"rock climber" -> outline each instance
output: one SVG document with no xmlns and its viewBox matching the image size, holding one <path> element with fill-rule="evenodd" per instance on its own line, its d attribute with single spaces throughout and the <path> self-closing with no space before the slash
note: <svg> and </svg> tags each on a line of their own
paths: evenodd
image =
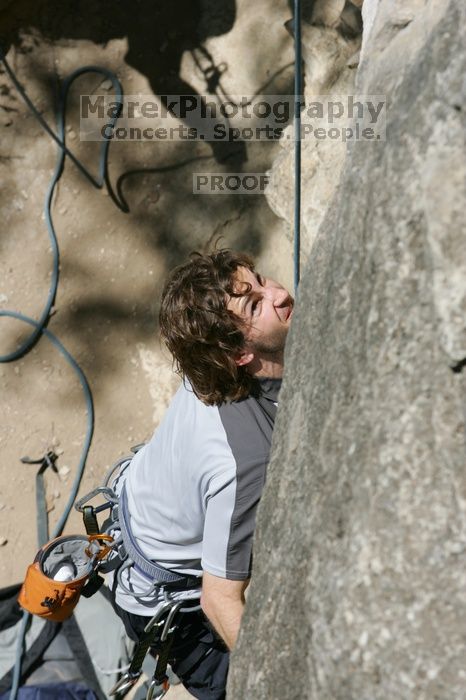
<svg viewBox="0 0 466 700">
<path fill-rule="evenodd" d="M 294 299 L 282 285 L 257 273 L 252 258 L 223 248 L 208 254 L 193 253 L 187 262 L 173 270 L 163 290 L 160 314 L 160 331 L 183 381 L 152 439 L 135 455 L 124 478 L 132 533 L 146 557 L 167 569 L 186 576 L 187 584 L 171 593 L 182 598 L 201 586 L 201 613 L 185 616 L 188 621 L 177 632 L 169 664 L 191 694 L 200 699 L 220 700 L 224 698 L 230 653 L 236 642 L 245 603 L 245 592 L 251 576 L 252 544 L 257 506 L 264 486 L 284 362 L 284 349 L 293 311 Z M 156 594 L 147 595 L 147 579 L 133 566 L 122 572 L 121 584 L 114 580 L 115 607 L 132 639 L 139 639 L 157 601 Z"/>
</svg>

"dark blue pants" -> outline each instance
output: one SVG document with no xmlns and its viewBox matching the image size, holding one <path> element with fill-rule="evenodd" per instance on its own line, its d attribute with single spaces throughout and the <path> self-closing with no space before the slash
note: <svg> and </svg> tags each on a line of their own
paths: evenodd
<svg viewBox="0 0 466 700">
<path fill-rule="evenodd" d="M 179 616 L 180 625 L 175 632 L 175 636 L 169 659 L 170 666 L 182 682 L 185 688 L 198 700 L 226 700 L 226 686 L 229 662 L 229 652 L 223 642 L 212 629 L 203 613 L 199 612 L 183 614 Z M 149 618 L 131 613 L 126 611 L 114 603 L 115 610 L 124 623 L 127 634 L 133 641 L 137 642 L 142 634 Z"/>
</svg>

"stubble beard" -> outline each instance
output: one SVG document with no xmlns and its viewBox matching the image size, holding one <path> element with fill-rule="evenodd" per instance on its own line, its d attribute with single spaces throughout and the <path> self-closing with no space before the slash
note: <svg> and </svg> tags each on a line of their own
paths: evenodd
<svg viewBox="0 0 466 700">
<path fill-rule="evenodd" d="M 257 353 L 266 356 L 270 359 L 277 357 L 283 356 L 288 332 L 288 328 L 279 329 L 269 335 L 269 337 L 254 341 L 251 345 L 252 349 Z"/>
</svg>

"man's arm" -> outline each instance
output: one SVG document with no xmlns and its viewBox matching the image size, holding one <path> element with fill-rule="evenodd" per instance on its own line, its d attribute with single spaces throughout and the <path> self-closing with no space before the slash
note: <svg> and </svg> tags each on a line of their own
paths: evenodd
<svg viewBox="0 0 466 700">
<path fill-rule="evenodd" d="M 245 600 L 244 593 L 249 583 L 249 579 L 240 581 L 230 580 L 216 576 L 204 571 L 203 575 L 201 605 L 204 613 L 225 642 L 228 648 L 232 650 L 236 642 L 244 609 Z"/>
</svg>

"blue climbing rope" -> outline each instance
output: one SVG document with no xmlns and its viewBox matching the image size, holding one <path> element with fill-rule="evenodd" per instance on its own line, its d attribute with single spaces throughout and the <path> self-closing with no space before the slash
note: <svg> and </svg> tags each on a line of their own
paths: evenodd
<svg viewBox="0 0 466 700">
<path fill-rule="evenodd" d="M 114 74 L 106 69 L 93 66 L 83 67 L 73 72 L 64 82 L 61 89 L 58 109 L 57 126 L 58 135 L 53 131 L 35 107 L 31 101 L 10 67 L 1 49 L 0 58 L 8 75 L 19 93 L 39 123 L 57 144 L 59 148 L 56 165 L 45 199 L 44 212 L 52 253 L 52 273 L 50 286 L 44 307 L 34 329 L 27 339 L 14 351 L 0 356 L 0 362 L 4 363 L 18 359 L 27 353 L 34 345 L 48 321 L 58 288 L 59 268 L 59 249 L 51 212 L 52 202 L 56 187 L 64 168 L 65 157 L 68 156 L 94 187 L 101 189 L 105 184 L 110 195 L 120 208 L 127 212 L 127 206 L 118 199 L 113 191 L 108 175 L 108 152 L 110 140 L 103 141 L 100 148 L 98 176 L 94 177 L 68 148 L 65 141 L 65 122 L 67 97 L 72 83 L 80 76 L 86 73 L 96 73 L 110 79 L 115 90 L 115 102 L 122 103 L 122 89 L 119 81 Z M 112 128 L 119 117 L 115 116 L 109 122 Z M 9 315 L 0 310 L 0 316 Z"/>
<path fill-rule="evenodd" d="M 295 147 L 294 174 L 294 187 L 295 191 L 294 204 L 294 284 L 295 298 L 297 294 L 300 278 L 300 233 L 301 211 L 301 114 L 302 92 L 302 61 L 301 38 L 301 4 L 300 0 L 294 0 L 294 29 L 295 51 L 294 94 L 294 125 Z"/>
<path fill-rule="evenodd" d="M 94 413 L 92 396 L 89 384 L 84 373 L 76 361 L 55 335 L 46 328 L 42 328 L 40 331 L 58 350 L 75 371 L 81 385 L 85 400 L 87 417 L 87 429 L 81 454 L 78 465 L 76 474 L 67 503 L 61 516 L 53 532 L 52 538 L 56 538 L 62 534 L 68 516 L 76 499 L 81 479 L 83 473 L 93 434 L 94 420 Z M 29 317 L 19 313 L 10 311 L 3 311 L 2 315 L 15 318 L 34 327 L 38 330 L 38 323 Z M 39 545 L 41 546 L 46 543 L 43 542 Z"/>
<path fill-rule="evenodd" d="M 62 174 L 66 157 L 69 157 L 91 184 L 100 189 L 105 185 L 113 201 L 124 211 L 128 211 L 126 204 L 116 196 L 112 188 L 108 173 L 108 153 L 110 140 L 104 140 L 100 146 L 98 176 L 94 177 L 72 152 L 66 146 L 65 128 L 67 96 L 71 86 L 78 77 L 87 73 L 95 73 L 103 76 L 111 81 L 115 92 L 115 101 L 122 104 L 122 87 L 116 76 L 109 70 L 94 66 L 83 67 L 75 71 L 63 82 L 60 93 L 57 123 L 57 134 L 52 130 L 31 101 L 10 67 L 2 50 L 0 48 L 0 59 L 16 89 L 42 127 L 58 145 L 59 149 L 55 169 L 45 198 L 44 211 L 52 252 L 52 277 L 45 305 L 37 321 L 16 311 L 0 310 L 0 317 L 10 317 L 32 326 L 33 330 L 16 350 L 0 356 L 0 363 L 11 362 L 25 355 L 43 335 L 55 346 L 75 372 L 81 385 L 85 400 L 87 417 L 87 428 L 83 446 L 68 500 L 53 533 L 54 538 L 62 534 L 70 512 L 76 499 L 90 447 L 94 428 L 94 411 L 91 391 L 84 373 L 76 361 L 55 335 L 46 328 L 57 292 L 59 276 L 59 247 L 51 212 L 53 197 L 58 182 Z M 10 696 L 10 700 L 16 700 L 20 682 L 22 659 L 24 652 L 26 635 L 31 619 L 31 614 L 25 611 L 21 620 Z M 108 121 L 112 130 L 117 120 L 118 114 Z"/>
<path fill-rule="evenodd" d="M 37 331 L 46 336 L 65 358 L 75 371 L 80 382 L 85 398 L 87 414 L 87 430 L 77 469 L 68 500 L 61 516 L 53 532 L 52 539 L 61 535 L 69 515 L 77 496 L 92 438 L 94 425 L 94 411 L 91 391 L 85 375 L 75 360 L 54 334 L 45 328 L 39 329 L 38 323 L 32 319 L 17 312 L 4 311 L 3 315 L 15 318 L 35 327 Z M 16 700 L 20 682 L 22 658 L 25 650 L 25 640 L 31 617 L 30 612 L 24 611 L 22 617 L 19 630 L 12 683 L 9 700 Z M 39 542 L 39 546 L 43 546 L 46 542 Z"/>
</svg>

